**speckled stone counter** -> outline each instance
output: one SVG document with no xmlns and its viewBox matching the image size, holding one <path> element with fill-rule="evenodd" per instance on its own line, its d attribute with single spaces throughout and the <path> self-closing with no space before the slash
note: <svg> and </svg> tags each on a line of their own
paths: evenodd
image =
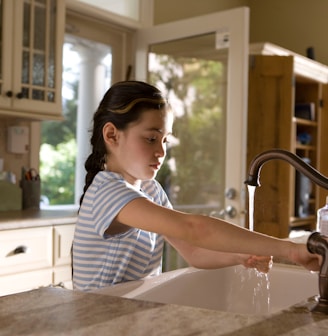
<svg viewBox="0 0 328 336">
<path fill-rule="evenodd" d="M 0 211 L 0 231 L 7 230 L 25 228 L 67 224 L 75 223 L 77 216 L 77 210 L 34 210 L 29 210 L 5 211 Z"/>
<path fill-rule="evenodd" d="M 159 304 L 90 293 L 85 293 L 57 288 L 42 288 L 33 291 L 7 296 L 0 298 L 0 335 L 131 335 L 135 336 L 153 335 L 217 335 L 234 336 L 241 335 L 245 336 L 264 335 L 270 336 L 283 335 L 328 335 L 328 315 L 313 313 L 308 310 L 315 304 L 311 300 L 289 310 L 282 311 L 273 315 L 262 316 L 240 315 L 229 313 L 183 306 Z"/>
</svg>

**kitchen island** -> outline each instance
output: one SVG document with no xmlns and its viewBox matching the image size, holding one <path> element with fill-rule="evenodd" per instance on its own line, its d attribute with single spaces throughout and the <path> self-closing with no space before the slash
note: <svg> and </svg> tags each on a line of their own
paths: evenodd
<svg viewBox="0 0 328 336">
<path fill-rule="evenodd" d="M 0 298 L 0 335 L 131 335 L 136 336 L 143 335 L 217 335 L 234 336 L 241 335 L 245 336 L 264 335 L 268 336 L 285 335 L 328 335 L 328 316 L 320 313 L 311 313 L 311 308 L 316 304 L 313 298 L 289 309 L 270 315 L 246 315 L 168 304 L 154 303 L 91 293 L 86 293 L 59 288 L 46 287 Z"/>
</svg>

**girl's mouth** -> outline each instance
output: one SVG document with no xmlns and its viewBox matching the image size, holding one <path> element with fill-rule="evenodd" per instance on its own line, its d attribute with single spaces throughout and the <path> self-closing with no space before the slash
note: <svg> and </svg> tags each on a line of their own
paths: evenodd
<svg viewBox="0 0 328 336">
<path fill-rule="evenodd" d="M 160 168 L 161 164 L 159 163 L 155 164 L 152 164 L 150 165 L 153 169 L 158 170 Z"/>
</svg>

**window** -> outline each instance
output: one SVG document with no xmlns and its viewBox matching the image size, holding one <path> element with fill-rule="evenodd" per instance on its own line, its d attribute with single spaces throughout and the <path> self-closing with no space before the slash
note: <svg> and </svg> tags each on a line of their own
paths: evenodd
<svg viewBox="0 0 328 336">
<path fill-rule="evenodd" d="M 63 52 L 63 74 L 62 101 L 64 118 L 63 122 L 45 121 L 42 125 L 42 142 L 40 154 L 40 171 L 42 182 L 42 199 L 43 205 L 58 205 L 77 204 L 80 196 L 76 193 L 82 192 L 81 185 L 83 181 L 78 178 L 84 175 L 83 162 L 88 153 L 88 137 L 85 136 L 88 130 L 92 115 L 96 108 L 84 102 L 86 95 L 89 101 L 97 103 L 111 84 L 111 51 L 108 46 L 78 37 L 66 36 Z"/>
<path fill-rule="evenodd" d="M 41 208 L 77 206 L 83 190 L 85 174 L 84 163 L 89 153 L 89 130 L 92 125 L 92 117 L 103 95 L 113 81 L 123 80 L 120 76 L 127 67 L 128 57 L 123 53 L 129 51 L 128 47 L 130 32 L 122 31 L 117 28 L 91 18 L 87 19 L 78 15 L 69 14 L 67 20 L 70 33 L 66 34 L 63 50 L 63 73 L 62 100 L 64 120 L 60 122 L 56 121 L 44 121 L 41 126 L 40 175 L 42 180 L 41 193 Z"/>
</svg>

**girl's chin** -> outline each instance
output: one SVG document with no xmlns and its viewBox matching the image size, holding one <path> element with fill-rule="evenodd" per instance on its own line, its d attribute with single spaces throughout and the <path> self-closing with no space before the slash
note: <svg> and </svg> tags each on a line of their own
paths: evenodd
<svg viewBox="0 0 328 336">
<path fill-rule="evenodd" d="M 155 172 L 155 169 L 151 174 L 147 174 L 145 175 L 149 175 L 145 178 L 149 180 L 151 179 L 154 179 L 156 176 L 158 171 L 156 170 Z"/>
</svg>

